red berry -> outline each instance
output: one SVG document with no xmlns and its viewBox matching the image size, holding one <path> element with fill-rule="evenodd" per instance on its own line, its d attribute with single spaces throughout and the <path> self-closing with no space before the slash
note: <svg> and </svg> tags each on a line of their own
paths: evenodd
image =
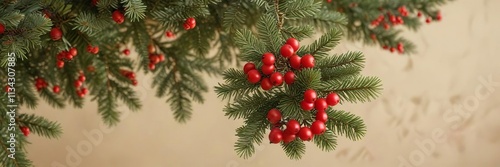
<svg viewBox="0 0 500 167">
<path fill-rule="evenodd" d="M 81 98 L 85 97 L 85 94 L 81 93 L 83 92 L 79 90 L 76 91 L 77 96 Z"/>
<path fill-rule="evenodd" d="M 20 128 L 22 132 L 24 135 L 24 136 L 28 136 L 30 133 L 30 129 L 28 127 L 22 126 Z"/>
<path fill-rule="evenodd" d="M 262 73 L 266 75 L 271 75 L 275 70 L 275 66 L 273 65 L 263 65 L 261 68 Z"/>
<path fill-rule="evenodd" d="M 282 117 L 281 113 L 278 109 L 274 108 L 270 110 L 269 110 L 267 114 L 267 118 L 270 123 L 272 124 L 276 124 L 281 121 L 281 117 Z"/>
<path fill-rule="evenodd" d="M 154 65 L 156 64 L 150 63 L 149 63 L 148 67 L 150 70 L 154 70 L 156 66 Z"/>
<path fill-rule="evenodd" d="M 397 45 L 397 49 L 399 53 L 403 53 L 404 51 L 404 47 L 402 43 L 398 43 Z"/>
<path fill-rule="evenodd" d="M 340 98 L 337 93 L 333 92 L 329 94 L 328 94 L 326 98 L 326 101 L 328 105 L 333 106 L 337 105 L 339 103 L 340 99 Z"/>
<path fill-rule="evenodd" d="M 289 134 L 285 132 L 284 134 L 283 132 L 283 142 L 286 143 L 284 144 L 289 143 L 295 140 L 296 139 L 296 135 L 294 134 Z"/>
<path fill-rule="evenodd" d="M 248 74 L 249 71 L 255 69 L 255 64 L 254 64 L 250 62 L 249 62 L 245 64 L 243 68 L 245 74 Z"/>
<path fill-rule="evenodd" d="M 395 48 L 393 47 L 392 46 L 389 50 L 391 53 L 395 51 Z"/>
<path fill-rule="evenodd" d="M 316 99 L 317 97 L 317 93 L 312 89 L 307 89 L 304 93 L 304 101 L 309 103 L 313 103 Z"/>
<path fill-rule="evenodd" d="M 389 18 L 390 22 L 392 23 L 396 23 L 397 21 L 395 16 L 394 15 L 390 15 Z"/>
<path fill-rule="evenodd" d="M 122 51 L 124 55 L 125 54 L 127 57 L 130 53 L 130 50 L 128 49 L 126 49 Z"/>
<path fill-rule="evenodd" d="M 287 58 L 293 55 L 294 54 L 294 50 L 291 45 L 287 44 L 285 44 L 281 47 L 280 52 L 280 53 L 283 57 Z"/>
<path fill-rule="evenodd" d="M 51 39 L 55 41 L 58 40 L 60 40 L 62 37 L 62 32 L 59 28 L 55 27 L 51 29 L 50 34 Z"/>
<path fill-rule="evenodd" d="M 304 68 L 313 68 L 315 65 L 315 60 L 313 56 L 309 54 L 304 55 L 301 59 L 301 66 Z"/>
<path fill-rule="evenodd" d="M 174 37 L 174 36 L 173 32 L 169 31 L 167 31 L 166 34 L 166 36 L 170 38 Z"/>
<path fill-rule="evenodd" d="M 312 102 L 308 102 L 304 100 L 302 100 L 300 104 L 300 105 L 303 110 L 308 111 L 312 110 L 314 107 L 314 103 Z"/>
<path fill-rule="evenodd" d="M 78 79 L 79 81 L 84 82 L 86 79 L 87 78 L 83 75 L 80 75 Z"/>
<path fill-rule="evenodd" d="M 5 92 L 10 92 L 9 89 L 10 91 L 10 86 L 6 85 L 5 88 Z"/>
<path fill-rule="evenodd" d="M 274 65 L 275 61 L 275 57 L 272 53 L 268 52 L 266 53 L 264 53 L 262 57 L 262 61 L 264 65 Z"/>
<path fill-rule="evenodd" d="M 320 121 L 316 120 L 318 121 L 313 122 L 311 126 L 311 131 L 314 135 L 318 135 L 324 133 L 324 132 L 326 129 L 325 123 L 321 121 Z"/>
<path fill-rule="evenodd" d="M 88 89 L 86 88 L 82 88 L 81 91 L 82 94 L 85 95 L 88 93 Z"/>
<path fill-rule="evenodd" d="M 293 38 L 289 38 L 286 42 L 286 44 L 289 44 L 293 49 L 295 53 L 299 48 L 299 43 L 297 39 Z"/>
<path fill-rule="evenodd" d="M 390 29 L 390 25 L 386 23 L 384 23 L 383 26 L 384 29 L 386 30 Z"/>
<path fill-rule="evenodd" d="M 73 55 L 71 56 L 76 56 L 78 52 L 76 48 L 72 47 L 74 48 L 72 48 L 69 50 L 69 54 Z"/>
<path fill-rule="evenodd" d="M 190 25 L 191 29 L 195 27 L 196 25 L 196 20 L 192 17 L 188 18 L 187 18 L 185 22 L 186 23 Z"/>
<path fill-rule="evenodd" d="M 285 74 L 284 78 L 285 82 L 290 85 L 291 84 L 293 84 L 295 80 L 295 76 L 294 72 L 290 71 L 289 71 Z"/>
<path fill-rule="evenodd" d="M 91 53 L 93 54 L 97 54 L 99 52 L 99 48 L 100 47 L 97 46 L 93 47 Z"/>
<path fill-rule="evenodd" d="M 264 78 L 262 79 L 260 85 L 261 83 L 261 88 L 264 90 L 270 90 L 273 86 L 273 84 L 271 82 L 269 78 Z"/>
<path fill-rule="evenodd" d="M 254 84 L 258 83 L 261 79 L 261 74 L 255 69 L 250 70 L 247 74 L 247 78 L 250 83 Z"/>
<path fill-rule="evenodd" d="M 150 44 L 149 46 L 148 44 L 148 53 L 152 54 L 156 52 L 156 49 L 154 45 Z"/>
<path fill-rule="evenodd" d="M 283 135 L 282 131 L 278 130 L 276 131 L 271 131 L 271 134 L 270 132 L 269 137 L 270 143 L 274 143 L 275 144 L 281 142 L 283 138 Z"/>
<path fill-rule="evenodd" d="M 125 76 L 131 80 L 135 79 L 136 76 L 134 72 L 128 72 L 128 74 L 127 72 Z"/>
<path fill-rule="evenodd" d="M 158 57 L 160 62 L 163 62 L 165 60 L 165 56 L 162 54 L 158 54 L 157 57 Z"/>
<path fill-rule="evenodd" d="M 313 135 L 311 129 L 307 127 L 303 127 L 299 130 L 298 134 L 299 138 L 304 141 L 308 141 L 312 139 Z"/>
<path fill-rule="evenodd" d="M 65 62 L 61 60 L 57 60 L 56 63 L 56 67 L 59 68 L 63 68 L 65 63 L 63 63 Z"/>
<path fill-rule="evenodd" d="M 425 22 L 426 20 L 426 23 L 431 23 L 432 19 L 433 18 L 427 17 L 429 18 L 426 18 Z"/>
<path fill-rule="evenodd" d="M 132 85 L 136 86 L 138 83 L 138 81 L 134 79 L 132 81 Z"/>
<path fill-rule="evenodd" d="M 57 94 L 60 92 L 60 86 L 56 85 L 53 87 L 53 92 Z"/>
<path fill-rule="evenodd" d="M 328 116 L 326 112 L 324 111 L 318 111 L 316 114 L 316 116 L 315 120 L 324 122 L 325 124 L 328 119 Z"/>
<path fill-rule="evenodd" d="M 123 13 L 118 10 L 116 10 L 112 13 L 112 17 L 114 21 L 118 24 L 122 24 L 124 21 L 124 17 Z"/>
<path fill-rule="evenodd" d="M 159 63 L 160 61 L 158 56 L 154 54 L 151 54 L 149 55 L 150 63 L 155 64 Z"/>
<path fill-rule="evenodd" d="M 81 87 L 83 83 L 79 80 L 77 80 L 74 82 L 74 86 L 77 88 Z"/>
<path fill-rule="evenodd" d="M 439 10 L 436 16 L 436 20 L 441 21 L 442 19 L 441 11 L 440 13 Z"/>
<path fill-rule="evenodd" d="M 297 120 L 291 119 L 291 121 L 290 119 L 286 125 L 285 133 L 288 134 L 292 134 L 294 135 L 298 133 L 300 129 L 300 124 Z"/>
<path fill-rule="evenodd" d="M 278 86 L 282 84 L 283 82 L 283 75 L 281 73 L 277 72 L 276 72 L 272 74 L 270 78 L 271 83 L 275 86 Z"/>
<path fill-rule="evenodd" d="M 0 24 L 0 34 L 3 34 L 5 31 L 5 27 L 1 22 Z"/>
<path fill-rule="evenodd" d="M 328 105 L 325 98 L 318 98 L 315 102 L 315 107 L 317 111 L 325 111 L 328 107 Z"/>
<path fill-rule="evenodd" d="M 385 50 L 389 49 L 390 48 L 386 45 L 385 44 L 382 48 Z"/>
<path fill-rule="evenodd" d="M 187 30 L 191 29 L 191 26 L 189 24 L 185 23 L 184 22 L 183 27 L 186 31 Z"/>
<path fill-rule="evenodd" d="M 423 14 L 419 11 L 418 10 L 417 17 L 421 17 L 422 15 Z"/>
<path fill-rule="evenodd" d="M 298 70 L 299 69 L 301 68 L 301 57 L 299 57 L 299 56 L 295 54 L 293 55 L 289 58 L 289 62 L 291 67 Z"/>
</svg>

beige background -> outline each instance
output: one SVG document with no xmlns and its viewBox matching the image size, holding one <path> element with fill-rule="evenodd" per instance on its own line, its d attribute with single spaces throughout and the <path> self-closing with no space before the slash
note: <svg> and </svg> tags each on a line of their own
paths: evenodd
<svg viewBox="0 0 500 167">
<path fill-rule="evenodd" d="M 266 144 L 258 147 L 254 156 L 247 160 L 238 158 L 232 148 L 235 141 L 234 130 L 241 125 L 241 121 L 228 120 L 221 111 L 224 105 L 212 92 L 206 94 L 206 104 L 194 106 L 195 112 L 191 121 L 186 124 L 179 124 L 174 121 L 165 100 L 155 98 L 149 86 L 150 79 L 139 76 L 140 84 L 145 87 L 137 87 L 145 106 L 141 112 L 125 115 L 122 122 L 113 129 L 99 128 L 101 122 L 94 103 L 90 103 L 83 109 L 55 110 L 44 105 L 39 107 L 36 111 L 30 111 L 60 122 L 64 128 L 65 134 L 58 140 L 50 140 L 30 135 L 29 157 L 40 167 L 74 166 L 87 167 L 172 167 L 203 166 L 226 167 L 275 166 L 332 166 L 359 167 L 363 166 L 380 167 L 405 166 L 400 164 L 403 158 L 411 164 L 406 166 L 445 167 L 500 167 L 500 70 L 500 18 L 500 0 L 460 0 L 445 6 L 442 10 L 444 17 L 442 22 L 424 26 L 419 33 L 408 32 L 407 36 L 417 43 L 419 54 L 410 57 L 392 54 L 373 47 L 365 47 L 356 43 L 345 42 L 334 51 L 362 50 L 367 56 L 367 67 L 364 74 L 382 77 L 384 85 L 383 95 L 378 99 L 370 103 L 346 105 L 340 107 L 363 117 L 368 127 L 368 133 L 363 140 L 354 142 L 341 137 L 336 152 L 322 152 L 312 144 L 308 144 L 307 153 L 300 161 L 288 160 L 279 146 Z M 102 140 L 93 143 L 83 134 L 90 131 L 102 133 Z M 485 89 L 479 78 L 489 78 L 497 82 L 496 86 Z M 66 159 L 79 147 L 79 159 Z M 222 80 L 218 78 L 207 78 L 211 87 Z M 469 106 L 468 110 L 463 108 L 464 114 L 455 113 L 461 109 L 452 106 Z M 440 133 L 444 136 L 432 139 L 433 133 Z M 480 89 L 480 94 L 475 94 L 476 89 Z M 423 142 L 426 147 L 418 147 Z M 488 94 L 484 97 L 477 95 Z"/>
</svg>

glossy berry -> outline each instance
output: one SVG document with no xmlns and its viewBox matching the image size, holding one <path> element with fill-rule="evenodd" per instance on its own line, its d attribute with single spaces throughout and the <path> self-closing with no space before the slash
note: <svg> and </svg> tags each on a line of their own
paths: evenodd
<svg viewBox="0 0 500 167">
<path fill-rule="evenodd" d="M 192 17 L 186 19 L 186 23 L 190 25 L 192 29 L 193 28 L 196 26 L 196 20 Z"/>
<path fill-rule="evenodd" d="M 151 63 L 150 64 L 149 62 L 148 67 L 150 70 L 154 70 L 156 68 L 155 64 Z"/>
<path fill-rule="evenodd" d="M 325 123 L 321 121 L 317 121 L 313 122 L 310 129 L 311 129 L 311 131 L 314 135 L 318 135 L 324 133 L 324 132 L 326 129 Z"/>
<path fill-rule="evenodd" d="M 301 64 L 302 68 L 313 68 L 315 65 L 315 60 L 313 56 L 309 54 L 304 55 L 301 59 Z"/>
<path fill-rule="evenodd" d="M 303 127 L 299 130 L 298 135 L 298 136 L 301 140 L 306 141 L 310 141 L 312 139 L 313 135 L 311 129 L 307 127 Z"/>
<path fill-rule="evenodd" d="M 4 88 L 5 90 L 5 92 L 10 92 L 10 86 L 6 85 Z"/>
<path fill-rule="evenodd" d="M 50 34 L 51 39 L 55 41 L 58 40 L 60 40 L 62 37 L 62 31 L 57 27 L 55 27 L 51 29 Z"/>
<path fill-rule="evenodd" d="M 433 18 L 427 17 L 429 18 L 426 18 L 425 22 L 427 23 L 431 23 L 432 19 Z"/>
<path fill-rule="evenodd" d="M 304 101 L 311 103 L 312 103 L 316 100 L 317 96 L 317 93 L 312 89 L 307 89 L 304 93 Z"/>
<path fill-rule="evenodd" d="M 328 117 L 327 113 L 324 111 L 318 111 L 316 114 L 315 120 L 324 122 L 325 124 L 326 122 L 328 118 Z"/>
<path fill-rule="evenodd" d="M 148 53 L 153 54 L 156 52 L 156 49 L 154 45 L 150 44 L 149 46 L 148 44 Z"/>
<path fill-rule="evenodd" d="M 297 39 L 293 38 L 289 38 L 288 40 L 287 38 L 286 44 L 289 44 L 293 49 L 295 53 L 299 48 L 299 43 Z"/>
<path fill-rule="evenodd" d="M 245 64 L 243 68 L 245 74 L 248 74 L 249 71 L 255 69 L 255 64 L 254 64 L 250 62 L 249 62 Z"/>
<path fill-rule="evenodd" d="M 289 58 L 289 62 L 291 67 L 298 70 L 299 69 L 301 68 L 301 57 L 299 57 L 299 56 L 295 54 L 293 55 Z"/>
<path fill-rule="evenodd" d="M 165 60 L 165 56 L 162 54 L 158 54 L 157 57 L 158 57 L 160 62 L 163 62 Z"/>
<path fill-rule="evenodd" d="M 247 74 L 247 79 L 250 83 L 254 84 L 258 83 L 261 79 L 261 74 L 255 69 L 250 70 Z"/>
<path fill-rule="evenodd" d="M 268 52 L 266 53 L 264 53 L 262 57 L 262 61 L 264 65 L 274 65 L 275 61 L 275 57 L 272 53 Z"/>
<path fill-rule="evenodd" d="M 328 105 L 325 98 L 319 98 L 314 102 L 315 106 L 315 109 L 318 111 L 325 111 L 328 107 Z"/>
<path fill-rule="evenodd" d="M 281 130 L 274 130 L 276 131 L 271 131 L 270 135 L 269 133 L 269 137 L 270 143 L 271 143 L 275 144 L 281 142 L 283 139 L 283 134 Z"/>
<path fill-rule="evenodd" d="M 441 21 L 442 19 L 442 17 L 441 12 L 438 11 L 436 16 L 436 20 Z"/>
<path fill-rule="evenodd" d="M 191 26 L 189 24 L 185 23 L 184 22 L 183 27 L 186 31 L 187 30 L 191 29 Z"/>
<path fill-rule="evenodd" d="M 326 101 L 328 105 L 333 106 L 337 105 L 339 103 L 340 99 L 340 98 L 337 93 L 333 92 L 329 94 L 328 94 L 326 98 Z"/>
<path fill-rule="evenodd" d="M 88 93 L 88 89 L 86 88 L 82 88 L 81 91 L 82 94 L 86 95 Z"/>
<path fill-rule="evenodd" d="M 288 143 L 289 143 L 295 140 L 296 139 L 296 135 L 294 134 L 289 134 L 285 132 L 284 134 L 283 132 L 283 139 L 282 139 L 285 144 Z"/>
<path fill-rule="evenodd" d="M 1 22 L 0 24 L 0 34 L 3 34 L 5 31 L 5 27 Z"/>
<path fill-rule="evenodd" d="M 295 76 L 294 72 L 290 71 L 286 72 L 288 73 L 285 73 L 284 79 L 286 83 L 290 85 L 291 84 L 293 84 L 295 80 Z"/>
<path fill-rule="evenodd" d="M 417 17 L 421 17 L 422 15 L 423 14 L 419 11 L 418 10 Z"/>
<path fill-rule="evenodd" d="M 262 73 L 266 75 L 271 75 L 275 70 L 275 66 L 273 65 L 263 65 L 261 68 Z"/>
<path fill-rule="evenodd" d="M 72 47 L 69 51 L 69 54 L 73 56 L 73 57 L 77 55 L 78 54 L 78 50 L 76 48 Z"/>
<path fill-rule="evenodd" d="M 53 92 L 57 94 L 60 92 L 60 86 L 56 85 L 53 87 Z"/>
<path fill-rule="evenodd" d="M 130 50 L 128 49 L 126 49 L 122 51 L 124 55 L 125 54 L 127 57 L 130 53 Z"/>
<path fill-rule="evenodd" d="M 298 133 L 300 129 L 300 124 L 297 120 L 291 119 L 291 121 L 290 119 L 286 125 L 285 133 L 288 134 L 294 134 L 294 135 Z"/>
<path fill-rule="evenodd" d="M 173 32 L 169 31 L 166 32 L 166 37 L 171 38 L 175 37 L 174 36 Z"/>
<path fill-rule="evenodd" d="M 65 62 L 61 60 L 57 60 L 56 63 L 56 67 L 61 69 L 62 68 L 63 68 L 65 63 L 63 63 Z"/>
<path fill-rule="evenodd" d="M 281 121 L 281 117 L 282 117 L 281 113 L 278 109 L 274 108 L 270 110 L 269 110 L 267 114 L 267 118 L 270 123 L 272 124 L 276 124 Z"/>
<path fill-rule="evenodd" d="M 281 47 L 280 52 L 280 53 L 283 57 L 287 58 L 290 57 L 294 54 L 294 50 L 291 45 L 287 44 L 285 44 Z"/>
<path fill-rule="evenodd" d="M 83 83 L 79 80 L 77 80 L 74 82 L 74 86 L 77 88 L 81 87 Z"/>
<path fill-rule="evenodd" d="M 281 73 L 277 72 L 273 73 L 270 77 L 270 79 L 271 83 L 275 86 L 278 86 L 282 84 L 283 82 L 283 75 Z"/>
<path fill-rule="evenodd" d="M 132 82 L 132 85 L 137 86 L 138 82 L 138 81 L 134 79 L 130 82 Z"/>
<path fill-rule="evenodd" d="M 159 63 L 160 61 L 159 57 L 158 56 L 154 54 L 151 54 L 149 55 L 150 63 L 155 64 Z"/>
<path fill-rule="evenodd" d="M 308 111 L 312 110 L 314 107 L 314 103 L 312 102 L 308 102 L 304 100 L 302 100 L 300 104 L 300 105 L 303 110 Z"/>
<path fill-rule="evenodd" d="M 24 135 L 25 136 L 27 137 L 30 133 L 30 129 L 28 127 L 22 126 L 21 125 L 20 129 Z"/>
<path fill-rule="evenodd" d="M 84 82 L 86 79 L 87 78 L 83 75 L 80 75 L 78 78 L 79 81 Z"/>
<path fill-rule="evenodd" d="M 81 93 L 83 92 L 79 90 L 76 91 L 77 96 L 81 98 L 85 97 L 85 94 Z"/>
<path fill-rule="evenodd" d="M 125 18 L 123 14 L 123 13 L 118 10 L 116 10 L 112 13 L 112 17 L 114 21 L 118 24 L 122 24 L 124 22 Z"/>
<path fill-rule="evenodd" d="M 264 78 L 262 79 L 260 85 L 261 83 L 261 88 L 264 90 L 268 90 L 272 89 L 273 85 L 270 80 L 269 78 Z"/>
</svg>

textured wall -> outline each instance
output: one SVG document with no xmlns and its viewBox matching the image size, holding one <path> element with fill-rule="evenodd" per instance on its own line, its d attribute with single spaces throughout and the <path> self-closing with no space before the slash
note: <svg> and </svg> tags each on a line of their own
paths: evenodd
<svg viewBox="0 0 500 167">
<path fill-rule="evenodd" d="M 241 125 L 240 121 L 228 120 L 221 111 L 224 105 L 212 92 L 206 94 L 206 104 L 194 106 L 195 112 L 191 121 L 186 124 L 176 124 L 164 99 L 156 99 L 149 88 L 150 79 L 139 76 L 139 82 L 146 87 L 138 87 L 144 106 L 142 112 L 125 114 L 122 122 L 114 129 L 100 128 L 101 121 L 94 104 L 90 103 L 83 109 L 55 110 L 45 106 L 40 107 L 34 112 L 60 122 L 64 128 L 65 134 L 58 140 L 51 140 L 30 136 L 29 154 L 37 166 L 44 167 L 70 166 L 93 167 L 169 167 L 205 166 L 228 167 L 272 166 L 335 166 L 355 167 L 366 166 L 377 167 L 408 166 L 470 167 L 474 166 L 489 167 L 499 166 L 500 144 L 500 68 L 500 23 L 499 14 L 500 0 L 458 0 L 443 8 L 444 21 L 426 26 L 418 33 L 408 32 L 407 36 L 417 43 L 419 54 L 410 57 L 391 54 L 372 47 L 364 47 L 360 44 L 345 42 L 334 51 L 343 52 L 350 50 L 362 50 L 367 56 L 367 67 L 364 74 L 379 76 L 383 79 L 384 87 L 383 95 L 375 101 L 363 104 L 345 105 L 340 107 L 363 117 L 368 127 L 368 133 L 363 140 L 355 142 L 340 138 L 336 151 L 327 153 L 319 150 L 312 143 L 308 144 L 307 154 L 299 161 L 288 160 L 279 146 L 266 144 L 258 147 L 255 156 L 248 160 L 238 158 L 233 150 L 233 145 L 235 141 L 234 130 Z M 218 78 L 208 78 L 210 86 L 222 81 Z M 95 135 L 89 139 L 87 133 Z"/>
</svg>

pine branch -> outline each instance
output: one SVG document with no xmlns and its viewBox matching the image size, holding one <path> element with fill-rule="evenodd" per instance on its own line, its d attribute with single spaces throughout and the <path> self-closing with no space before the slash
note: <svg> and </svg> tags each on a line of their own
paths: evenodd
<svg viewBox="0 0 500 167">
<path fill-rule="evenodd" d="M 337 138 L 332 130 L 328 129 L 323 133 L 324 134 L 314 136 L 313 140 L 317 147 L 320 148 L 321 148 L 322 151 L 331 151 L 335 150 L 336 146 L 337 146 L 337 142 L 336 138 Z"/>
<path fill-rule="evenodd" d="M 324 92 L 335 92 L 341 97 L 342 101 L 346 101 L 354 103 L 359 101 L 360 102 L 365 102 L 370 101 L 376 98 L 380 93 L 381 89 L 381 81 L 378 77 L 373 77 L 355 76 L 355 77 L 344 79 L 336 79 L 330 80 L 323 82 L 323 87 L 325 88 Z"/>
<path fill-rule="evenodd" d="M 336 134 L 344 136 L 354 141 L 359 140 L 365 135 L 366 131 L 366 127 L 361 117 L 355 115 L 344 111 L 340 110 L 327 109 L 328 119 L 326 126 L 329 130 L 333 131 Z"/>
<path fill-rule="evenodd" d="M 279 10 L 284 13 L 284 16 L 288 19 L 298 19 L 311 16 L 318 12 L 321 5 L 321 2 L 316 2 L 313 0 L 297 0 L 293 1 L 282 1 L 282 5 L 280 3 Z"/>
<path fill-rule="evenodd" d="M 296 140 L 293 141 L 287 144 L 281 144 L 282 147 L 286 154 L 289 158 L 297 160 L 302 158 L 306 151 L 306 147 L 304 142 L 296 139 Z"/>
<path fill-rule="evenodd" d="M 260 93 L 256 93 L 251 96 L 249 95 L 243 96 L 239 98 L 234 98 L 238 100 L 236 100 L 231 104 L 229 104 L 224 108 L 225 116 L 227 116 L 231 119 L 242 119 L 240 118 L 246 119 L 254 113 L 257 112 L 262 112 L 259 108 L 265 107 L 264 104 L 268 104 L 269 100 L 264 94 Z"/>
<path fill-rule="evenodd" d="M 329 51 L 333 49 L 339 42 L 340 41 L 343 34 L 341 30 L 339 29 L 334 29 L 336 28 L 332 29 L 327 33 L 311 44 L 303 49 L 303 47 L 297 52 L 301 53 L 299 55 L 307 54 L 307 53 L 312 55 L 316 58 L 320 58 L 327 55 Z"/>
<path fill-rule="evenodd" d="M 223 74 L 223 79 L 227 81 L 225 84 L 218 84 L 220 85 L 215 87 L 215 92 L 217 93 L 218 97 L 222 97 L 222 99 L 238 99 L 246 95 L 248 95 L 259 90 L 259 85 L 249 83 L 246 79 L 246 75 L 242 72 L 244 71 L 233 69 L 228 69 L 230 70 L 226 70 Z"/>
<path fill-rule="evenodd" d="M 236 130 L 236 135 L 238 138 L 237 142 L 235 144 L 235 150 L 239 156 L 245 159 L 249 158 L 250 157 L 255 153 L 255 149 L 254 144 L 257 143 L 261 143 L 263 138 L 264 138 L 265 128 L 266 127 L 261 124 L 256 123 L 252 124 L 248 124 L 241 127 Z"/>
<path fill-rule="evenodd" d="M 263 42 L 260 41 L 250 30 L 246 29 L 243 29 L 236 32 L 235 42 L 239 49 L 241 54 L 240 55 L 240 59 L 244 61 L 259 62 L 258 60 L 261 60 L 261 55 L 267 51 L 266 47 Z"/>
<path fill-rule="evenodd" d="M 266 14 L 260 19 L 256 26 L 259 33 L 258 36 L 261 41 L 265 44 L 267 45 L 266 50 L 271 52 L 274 53 L 279 53 L 277 49 L 279 49 L 283 43 L 282 41 L 284 41 L 281 36 L 277 25 L 277 18 L 273 17 L 274 16 L 270 14 Z"/>
<path fill-rule="evenodd" d="M 305 25 L 303 26 L 286 26 L 284 27 L 282 32 L 285 39 L 291 38 L 292 37 L 298 40 L 301 40 L 307 37 L 311 37 L 314 33 L 314 27 L 313 27 L 309 25 Z"/>
<path fill-rule="evenodd" d="M 63 98 L 58 96 L 51 91 L 52 90 L 42 89 L 39 95 L 50 105 L 55 108 L 56 108 L 60 109 L 65 107 L 64 99 Z"/>
<path fill-rule="evenodd" d="M 143 3 L 142 0 L 121 0 L 121 3 L 125 5 L 122 6 L 126 9 L 125 16 L 131 19 L 132 22 L 137 21 L 141 19 L 144 19 L 146 15 L 145 16 L 146 7 Z"/>
<path fill-rule="evenodd" d="M 115 97 L 110 89 L 106 91 L 104 91 L 97 96 L 98 110 L 105 124 L 109 126 L 113 126 L 117 124 L 120 120 L 119 119 L 120 113 L 115 109 L 117 109 L 117 105 Z"/>
<path fill-rule="evenodd" d="M 31 132 L 32 132 L 40 136 L 42 136 L 51 139 L 59 138 L 62 133 L 62 128 L 61 128 L 59 123 L 51 121 L 43 117 L 34 115 L 35 114 L 20 114 L 18 118 L 18 120 L 21 124 L 21 125 L 29 127 Z"/>
</svg>

